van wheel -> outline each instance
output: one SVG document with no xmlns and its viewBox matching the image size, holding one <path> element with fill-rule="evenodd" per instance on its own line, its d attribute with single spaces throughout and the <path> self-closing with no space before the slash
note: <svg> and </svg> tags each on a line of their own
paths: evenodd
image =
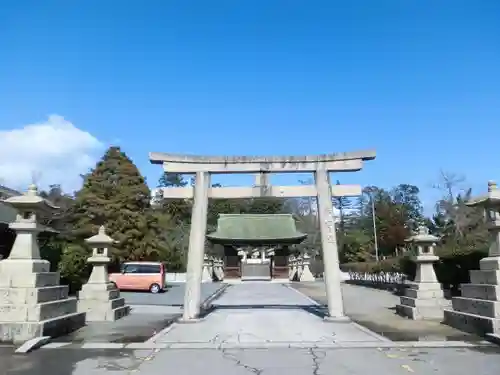
<svg viewBox="0 0 500 375">
<path fill-rule="evenodd" d="M 161 289 L 160 285 L 156 284 L 152 284 L 149 289 L 151 293 L 156 294 L 160 292 L 161 290 Z"/>
</svg>

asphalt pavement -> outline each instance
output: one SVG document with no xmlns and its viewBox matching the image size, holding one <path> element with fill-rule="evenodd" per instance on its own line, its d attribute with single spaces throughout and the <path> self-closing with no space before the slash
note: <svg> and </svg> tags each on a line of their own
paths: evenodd
<svg viewBox="0 0 500 375">
<path fill-rule="evenodd" d="M 182 306 L 184 301 L 185 285 L 184 283 L 170 283 L 167 291 L 163 293 L 154 294 L 146 292 L 122 292 L 121 296 L 125 298 L 127 304 L 132 305 L 140 305 L 171 306 L 178 307 Z M 204 301 L 221 288 L 223 284 L 219 283 L 203 283 L 201 286 L 201 300 Z"/>
<path fill-rule="evenodd" d="M 86 326 L 66 336 L 55 338 L 54 341 L 61 342 L 84 343 L 88 342 L 97 343 L 131 343 L 144 342 L 171 324 L 182 315 L 182 307 L 185 288 L 184 284 L 171 284 L 170 288 L 164 293 L 155 294 L 138 292 L 122 292 L 121 296 L 125 298 L 126 302 L 131 308 L 131 314 L 114 322 L 88 322 Z M 203 283 L 201 289 L 202 301 L 206 300 L 219 290 L 225 284 L 217 283 Z"/>
</svg>

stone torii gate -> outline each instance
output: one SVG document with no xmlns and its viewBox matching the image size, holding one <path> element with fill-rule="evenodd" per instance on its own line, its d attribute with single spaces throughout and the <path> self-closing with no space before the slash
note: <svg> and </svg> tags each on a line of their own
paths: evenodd
<svg viewBox="0 0 500 375">
<path fill-rule="evenodd" d="M 324 274 L 328 307 L 328 320 L 345 320 L 340 283 L 340 274 L 335 224 L 333 215 L 332 196 L 359 196 L 362 188 L 358 185 L 330 185 L 329 172 L 352 172 L 362 170 L 364 161 L 376 159 L 375 151 L 365 151 L 312 156 L 264 157 L 242 156 L 199 156 L 159 153 L 150 153 L 149 157 L 152 164 L 162 164 L 165 172 L 195 175 L 195 186 L 163 188 L 163 197 L 168 198 L 194 198 L 189 243 L 186 288 L 184 303 L 183 321 L 196 321 L 200 314 L 201 298 L 201 284 L 207 221 L 208 199 L 264 197 L 317 197 L 324 267 Z M 252 187 L 211 187 L 210 174 L 249 174 L 251 173 L 259 174 L 257 185 Z M 313 172 L 316 185 L 286 186 L 270 186 L 267 178 L 269 173 L 288 173 Z"/>
</svg>

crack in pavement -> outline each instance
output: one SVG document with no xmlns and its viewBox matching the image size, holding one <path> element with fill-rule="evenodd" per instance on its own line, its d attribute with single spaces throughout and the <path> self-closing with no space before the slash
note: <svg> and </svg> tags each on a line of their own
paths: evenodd
<svg viewBox="0 0 500 375">
<path fill-rule="evenodd" d="M 320 375 L 320 372 L 319 374 L 321 364 L 325 358 L 326 356 L 326 351 L 322 350 L 318 350 L 313 348 L 309 348 L 311 349 L 308 349 L 308 352 L 311 357 L 313 362 L 312 375 Z"/>
<path fill-rule="evenodd" d="M 153 359 L 155 354 L 160 351 L 157 349 L 147 349 L 145 355 L 136 355 L 134 352 L 130 354 L 125 354 L 119 358 L 97 358 L 97 363 L 94 369 L 104 369 L 108 371 L 125 371 L 129 374 L 139 371 L 140 366 L 145 362 Z M 125 360 L 129 360 L 131 363 L 127 364 L 121 363 Z"/>
<path fill-rule="evenodd" d="M 235 353 L 230 353 L 228 349 L 223 349 L 221 350 L 222 354 L 222 358 L 225 359 L 229 360 L 234 363 L 235 363 L 237 367 L 240 367 L 245 369 L 245 370 L 257 375 L 261 375 L 264 371 L 264 369 L 253 367 L 244 363 L 237 357 Z"/>
</svg>

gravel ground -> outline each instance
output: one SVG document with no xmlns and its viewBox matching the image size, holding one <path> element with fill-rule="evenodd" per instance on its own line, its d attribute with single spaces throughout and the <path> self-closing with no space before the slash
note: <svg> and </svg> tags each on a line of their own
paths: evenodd
<svg viewBox="0 0 500 375">
<path fill-rule="evenodd" d="M 363 325 L 370 329 L 395 341 L 449 340 L 456 341 L 478 341 L 483 339 L 476 336 L 467 334 L 435 321 L 415 321 L 401 317 L 395 313 L 395 307 L 399 302 L 399 297 L 387 291 L 348 284 L 342 284 L 343 299 L 346 314 L 358 323 Z M 321 304 L 326 304 L 325 286 L 321 280 L 313 283 L 293 283 L 290 285 Z"/>
</svg>

